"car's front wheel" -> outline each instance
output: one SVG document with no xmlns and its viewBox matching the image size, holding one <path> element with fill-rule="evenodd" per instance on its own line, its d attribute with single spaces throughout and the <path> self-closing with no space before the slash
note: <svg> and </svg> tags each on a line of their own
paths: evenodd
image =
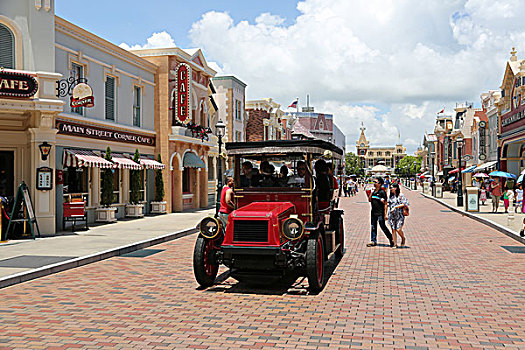
<svg viewBox="0 0 525 350">
<path fill-rule="evenodd" d="M 321 291 L 324 285 L 324 265 L 325 261 L 324 252 L 324 246 L 323 242 L 322 235 L 319 234 L 316 238 L 312 238 L 308 239 L 307 245 L 306 260 L 306 273 L 309 285 L 310 291 L 317 292 Z"/>
<path fill-rule="evenodd" d="M 208 287 L 213 285 L 218 272 L 219 266 L 215 258 L 215 252 L 213 240 L 202 238 L 204 237 L 198 237 L 194 248 L 193 263 L 194 274 L 197 281 L 202 287 Z"/>
</svg>

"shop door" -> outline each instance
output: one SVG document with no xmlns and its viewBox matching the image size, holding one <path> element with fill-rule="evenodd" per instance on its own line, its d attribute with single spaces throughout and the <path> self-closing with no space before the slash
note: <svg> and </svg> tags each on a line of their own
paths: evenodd
<svg viewBox="0 0 525 350">
<path fill-rule="evenodd" d="M 0 196 L 9 197 L 14 196 L 14 151 L 0 151 Z"/>
</svg>

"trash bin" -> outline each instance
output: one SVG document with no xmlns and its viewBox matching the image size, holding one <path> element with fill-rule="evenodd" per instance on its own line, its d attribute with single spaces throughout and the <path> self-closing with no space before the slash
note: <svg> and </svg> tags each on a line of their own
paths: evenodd
<svg viewBox="0 0 525 350">
<path fill-rule="evenodd" d="M 424 193 L 428 194 L 430 191 L 430 183 L 428 182 L 423 182 L 423 193 Z"/>
<path fill-rule="evenodd" d="M 469 212 L 478 212 L 479 210 L 479 203 L 478 188 L 476 187 L 467 187 L 466 190 L 466 210 Z"/>
<path fill-rule="evenodd" d="M 443 184 L 438 182 L 434 184 L 435 188 L 435 197 L 438 198 L 443 198 Z"/>
</svg>

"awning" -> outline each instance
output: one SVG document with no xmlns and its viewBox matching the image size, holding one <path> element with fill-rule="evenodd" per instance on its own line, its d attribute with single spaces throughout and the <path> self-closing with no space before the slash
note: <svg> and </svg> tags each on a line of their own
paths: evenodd
<svg viewBox="0 0 525 350">
<path fill-rule="evenodd" d="M 482 171 L 491 167 L 495 166 L 497 163 L 497 161 L 490 161 L 492 162 L 488 162 L 481 165 L 474 169 L 476 170 L 473 171 L 479 172 L 477 171 Z"/>
<path fill-rule="evenodd" d="M 165 165 L 155 160 L 146 158 L 141 158 L 140 160 L 140 164 L 146 169 L 164 169 L 165 167 Z"/>
<path fill-rule="evenodd" d="M 112 154 L 112 161 L 116 164 L 117 168 L 122 169 L 140 170 L 143 168 L 142 165 L 135 162 L 131 159 L 127 158 L 122 155 L 118 154 Z"/>
<path fill-rule="evenodd" d="M 183 167 L 196 168 L 205 168 L 205 163 L 195 154 L 191 152 L 187 152 L 184 156 L 183 161 Z"/>
<path fill-rule="evenodd" d="M 462 173 L 470 173 L 474 172 L 474 170 L 477 166 L 475 165 L 473 165 L 463 170 Z"/>
<path fill-rule="evenodd" d="M 456 168 L 456 169 L 449 171 L 448 174 L 455 174 L 459 172 L 459 168 Z"/>
<path fill-rule="evenodd" d="M 97 155 L 93 151 L 87 150 L 77 150 L 67 149 L 64 150 L 63 163 L 64 167 L 87 167 L 110 168 L 115 168 L 116 165 Z"/>
</svg>

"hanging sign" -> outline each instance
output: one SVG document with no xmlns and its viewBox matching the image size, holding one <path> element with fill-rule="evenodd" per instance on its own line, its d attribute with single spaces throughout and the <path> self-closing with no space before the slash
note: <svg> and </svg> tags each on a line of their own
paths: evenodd
<svg viewBox="0 0 525 350">
<path fill-rule="evenodd" d="M 82 107 L 94 107 L 94 98 L 92 88 L 86 83 L 80 83 L 73 87 L 72 93 L 72 97 L 69 105 L 73 108 Z"/>
<path fill-rule="evenodd" d="M 37 92 L 38 88 L 38 83 L 34 76 L 24 73 L 15 72 L 15 71 L 0 70 L 0 97 L 4 96 L 9 97 L 28 98 L 32 96 Z"/>
<path fill-rule="evenodd" d="M 190 80 L 191 68 L 186 64 L 182 63 L 178 65 L 176 70 L 177 78 L 176 77 L 175 106 L 175 117 L 176 121 L 183 124 L 187 124 L 190 120 L 189 115 L 190 109 Z"/>
</svg>

